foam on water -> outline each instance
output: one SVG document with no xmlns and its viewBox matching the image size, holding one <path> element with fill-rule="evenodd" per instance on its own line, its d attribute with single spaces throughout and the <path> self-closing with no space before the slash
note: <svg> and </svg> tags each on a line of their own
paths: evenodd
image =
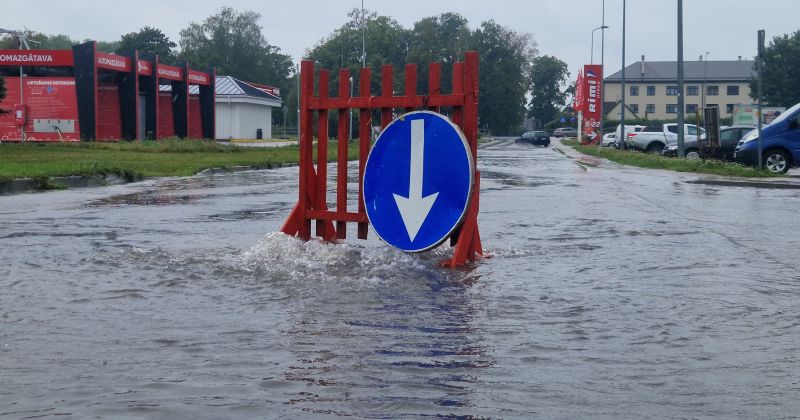
<svg viewBox="0 0 800 420">
<path fill-rule="evenodd" d="M 244 251 L 239 255 L 231 255 L 231 261 L 240 268 L 262 276 L 276 276 L 292 281 L 305 281 L 309 280 L 326 281 L 357 280 L 363 283 L 371 283 L 383 281 L 411 271 L 424 271 L 430 269 L 429 262 L 417 255 L 405 253 L 387 246 L 370 246 L 352 242 L 327 243 L 317 239 L 306 241 L 278 232 L 272 232 L 267 234 L 254 246 Z"/>
</svg>

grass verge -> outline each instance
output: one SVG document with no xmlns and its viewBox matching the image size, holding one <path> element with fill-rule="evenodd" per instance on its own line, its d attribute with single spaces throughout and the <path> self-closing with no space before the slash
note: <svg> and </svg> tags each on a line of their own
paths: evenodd
<svg viewBox="0 0 800 420">
<path fill-rule="evenodd" d="M 577 140 L 562 140 L 562 144 L 569 146 L 582 153 L 607 159 L 620 164 L 656 169 L 665 169 L 680 172 L 688 172 L 709 174 L 725 176 L 748 177 L 780 177 L 782 174 L 775 174 L 767 171 L 741 165 L 736 163 L 712 160 L 672 158 L 654 154 L 588 145 L 580 145 Z"/>
<path fill-rule="evenodd" d="M 0 183 L 19 178 L 36 178 L 81 175 L 102 175 L 113 173 L 129 178 L 156 176 L 188 176 L 209 168 L 240 166 L 251 166 L 257 168 L 269 168 L 277 165 L 297 163 L 299 158 L 298 146 L 271 147 L 263 148 L 240 147 L 209 141 L 179 140 L 167 140 L 158 142 L 149 141 L 138 143 L 129 142 L 109 143 L 90 142 L 78 143 L 0 143 Z M 350 144 L 348 150 L 348 160 L 357 159 L 357 144 Z M 336 160 L 336 141 L 329 143 L 329 161 Z"/>
</svg>

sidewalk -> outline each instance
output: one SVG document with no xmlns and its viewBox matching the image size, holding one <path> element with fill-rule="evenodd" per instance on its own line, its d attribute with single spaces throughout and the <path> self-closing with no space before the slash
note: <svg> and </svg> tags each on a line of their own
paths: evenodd
<svg viewBox="0 0 800 420">
<path fill-rule="evenodd" d="M 699 176 L 699 178 L 688 182 L 690 183 L 727 186 L 735 186 L 774 189 L 800 189 L 800 168 L 789 169 L 785 177 L 765 178 L 738 177 L 686 172 L 681 173 Z M 580 153 L 573 148 L 562 144 L 560 138 L 553 138 L 550 146 L 562 152 L 568 157 L 577 161 L 585 162 L 593 166 L 600 166 L 599 163 L 611 163 L 622 166 L 637 167 L 612 162 L 604 158 Z M 655 170 L 667 170 L 665 169 L 652 169 Z"/>
</svg>

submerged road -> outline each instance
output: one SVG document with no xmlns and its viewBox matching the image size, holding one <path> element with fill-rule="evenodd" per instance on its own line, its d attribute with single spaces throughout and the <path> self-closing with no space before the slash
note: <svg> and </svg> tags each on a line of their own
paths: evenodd
<svg viewBox="0 0 800 420">
<path fill-rule="evenodd" d="M 296 200 L 297 168 L 153 180 L 127 185 L 0 197 L 0 418 L 74 417 L 129 418 L 290 418 L 467 416 L 501 418 L 790 418 L 800 413 L 799 352 L 800 238 L 794 229 L 800 190 L 728 185 L 717 178 L 627 167 L 575 153 L 563 146 L 540 148 L 499 138 L 483 144 L 478 152 L 482 180 L 480 224 L 483 244 L 492 257 L 467 270 L 450 271 L 435 267 L 451 250 L 445 246 L 423 255 L 408 255 L 389 248 L 374 238 L 334 245 L 299 241 L 276 233 Z M 356 189 L 355 167 L 351 167 L 351 191 Z"/>
</svg>

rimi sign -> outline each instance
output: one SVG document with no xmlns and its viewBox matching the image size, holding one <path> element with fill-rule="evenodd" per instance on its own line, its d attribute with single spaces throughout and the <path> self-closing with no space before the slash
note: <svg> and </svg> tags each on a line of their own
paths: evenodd
<svg viewBox="0 0 800 420">
<path fill-rule="evenodd" d="M 576 104 L 576 111 L 582 111 L 583 115 L 582 125 L 581 129 L 589 143 L 595 143 L 600 142 L 603 134 L 598 132 L 602 116 L 601 111 L 603 70 L 601 65 L 590 64 L 584 66 L 583 77 L 578 79 L 581 84 L 579 89 L 582 93 L 580 102 Z"/>
</svg>

